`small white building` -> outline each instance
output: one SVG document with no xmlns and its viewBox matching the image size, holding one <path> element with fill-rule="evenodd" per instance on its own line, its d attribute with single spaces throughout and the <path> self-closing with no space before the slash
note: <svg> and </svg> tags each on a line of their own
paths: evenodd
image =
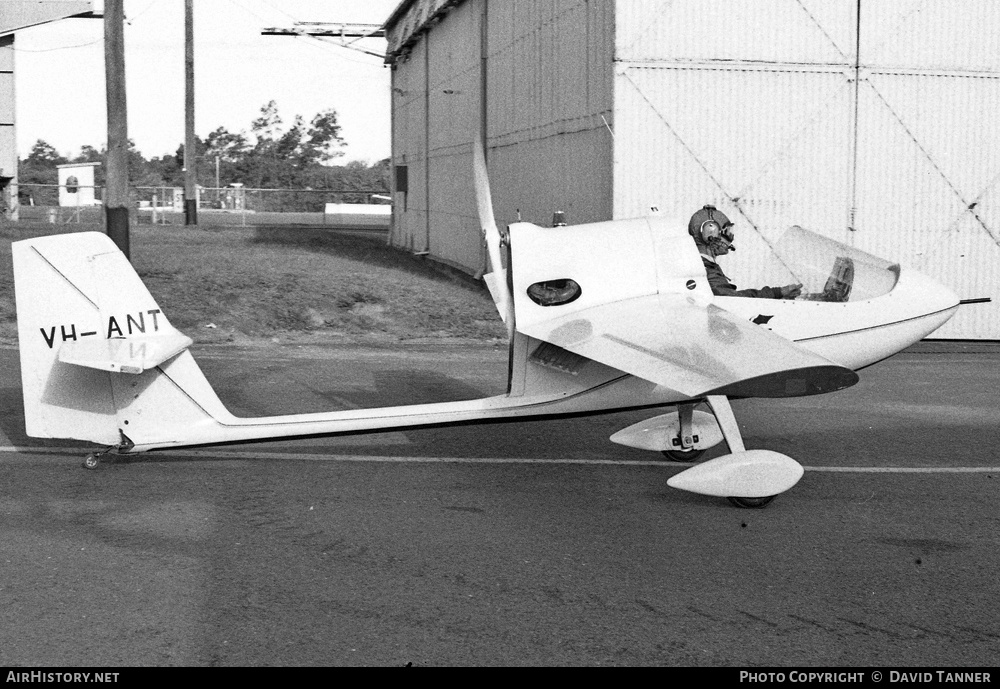
<svg viewBox="0 0 1000 689">
<path fill-rule="evenodd" d="M 101 163 L 71 163 L 58 166 L 59 202 L 60 207 L 87 207 L 97 205 L 101 205 L 101 201 L 97 200 L 95 190 L 95 170 Z"/>
<path fill-rule="evenodd" d="M 665 214 L 687 217 L 708 202 L 737 222 L 739 252 L 727 258 L 727 272 L 742 286 L 758 286 L 773 278 L 768 249 L 788 227 L 799 224 L 836 240 L 921 270 L 953 288 L 962 298 L 993 297 L 993 303 L 964 307 L 935 337 L 1000 340 L 1000 69 L 1000 3 L 995 0 L 470 0 L 404 0 L 387 21 L 388 61 L 392 68 L 394 215 L 390 241 L 478 276 L 486 267 L 472 185 L 471 143 L 477 118 L 484 126 L 497 222 L 524 220 L 547 226 L 556 211 L 564 211 L 570 224 L 640 216 L 656 204 Z"/>
</svg>

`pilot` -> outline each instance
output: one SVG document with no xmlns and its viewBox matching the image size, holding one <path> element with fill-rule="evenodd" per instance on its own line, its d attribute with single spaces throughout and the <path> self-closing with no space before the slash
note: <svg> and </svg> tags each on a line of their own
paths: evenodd
<svg viewBox="0 0 1000 689">
<path fill-rule="evenodd" d="M 759 289 L 749 289 L 737 290 L 735 286 L 725 274 L 717 262 L 717 258 L 735 250 L 733 228 L 733 224 L 728 217 L 713 206 L 706 205 L 692 216 L 689 222 L 689 233 L 694 238 L 701 255 L 711 289 L 715 295 L 780 299 L 793 299 L 801 294 L 802 284 L 792 284 L 781 287 L 763 287 Z"/>
</svg>

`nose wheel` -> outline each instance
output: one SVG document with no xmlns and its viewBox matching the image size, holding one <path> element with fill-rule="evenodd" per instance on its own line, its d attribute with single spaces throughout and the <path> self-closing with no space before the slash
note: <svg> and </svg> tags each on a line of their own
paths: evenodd
<svg viewBox="0 0 1000 689">
<path fill-rule="evenodd" d="M 693 462 L 700 458 L 704 453 L 704 450 L 693 449 L 688 451 L 670 450 L 665 450 L 661 451 L 666 458 L 672 461 L 682 463 L 688 463 Z"/>
</svg>

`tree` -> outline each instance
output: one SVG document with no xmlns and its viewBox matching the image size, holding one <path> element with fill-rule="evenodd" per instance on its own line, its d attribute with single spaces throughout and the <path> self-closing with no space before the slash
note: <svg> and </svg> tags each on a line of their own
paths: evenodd
<svg viewBox="0 0 1000 689">
<path fill-rule="evenodd" d="M 343 151 L 334 148 L 341 148 L 346 144 L 340 135 L 340 127 L 337 121 L 337 114 L 335 110 L 331 109 L 315 115 L 306 139 L 302 146 L 305 156 L 309 162 L 320 163 L 326 163 L 333 159 L 344 155 Z"/>
<path fill-rule="evenodd" d="M 335 110 L 331 109 L 317 114 L 308 127 L 301 116 L 296 116 L 289 128 L 283 129 L 283 121 L 274 100 L 261 107 L 260 116 L 252 122 L 253 145 L 244 149 L 239 146 L 235 150 L 245 153 L 234 161 L 234 172 L 245 175 L 240 181 L 252 187 L 275 188 L 307 187 L 311 171 L 343 153 L 337 149 L 344 147 Z M 238 140 L 227 140 L 234 144 L 243 144 Z"/>
<path fill-rule="evenodd" d="M 245 135 L 241 133 L 237 134 L 230 133 L 224 127 L 220 127 L 208 135 L 204 142 L 205 148 L 203 155 L 213 159 L 217 157 L 221 160 L 230 163 L 238 162 L 249 151 L 249 144 Z"/>
<path fill-rule="evenodd" d="M 39 138 L 33 146 L 27 158 L 19 161 L 18 176 L 20 187 L 19 192 L 20 202 L 26 204 L 52 205 L 57 203 L 58 193 L 55 187 L 58 183 L 58 172 L 57 167 L 70 161 L 59 153 L 53 146 Z M 48 186 L 34 186 L 32 185 L 50 185 Z"/>
<path fill-rule="evenodd" d="M 29 155 L 24 161 L 29 165 L 41 168 L 50 168 L 54 169 L 59 165 L 69 162 L 67 158 L 59 154 L 53 146 L 43 140 L 39 139 L 33 146 Z"/>
<path fill-rule="evenodd" d="M 221 187 L 237 182 L 251 188 L 356 190 L 358 193 L 341 196 L 344 201 L 365 202 L 373 190 L 388 192 L 390 188 L 391 161 L 385 160 L 370 166 L 366 163 L 353 161 L 344 166 L 330 164 L 343 154 L 344 143 L 336 111 L 330 108 L 317 114 L 308 122 L 297 114 L 287 126 L 274 100 L 261 107 L 259 116 L 252 121 L 249 132 L 234 133 L 223 127 L 217 128 L 204 139 L 195 138 L 199 181 L 206 186 L 214 186 L 217 160 Z M 174 153 L 147 160 L 129 141 L 129 173 L 133 187 L 183 187 L 184 146 L 180 145 Z M 38 187 L 24 190 L 34 194 L 36 203 L 54 203 L 58 178 L 56 166 L 70 161 L 44 140 L 38 140 L 28 157 L 20 162 L 19 173 L 22 185 L 45 184 L 51 185 L 42 197 Z M 320 210 L 326 197 L 317 193 L 300 192 L 267 196 L 267 210 Z M 106 149 L 85 145 L 71 162 L 102 162 L 96 173 L 96 184 L 102 186 L 105 176 Z M 147 188 L 139 192 L 137 199 L 149 200 L 153 192 Z"/>
<path fill-rule="evenodd" d="M 99 151 L 91 145 L 84 145 L 81 149 L 80 155 L 74 158 L 72 162 L 104 162 L 105 158 L 105 151 Z"/>
</svg>

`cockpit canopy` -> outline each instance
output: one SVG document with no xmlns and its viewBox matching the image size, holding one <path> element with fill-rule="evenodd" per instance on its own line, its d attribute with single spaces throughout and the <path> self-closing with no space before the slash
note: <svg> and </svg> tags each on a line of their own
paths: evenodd
<svg viewBox="0 0 1000 689">
<path fill-rule="evenodd" d="M 894 288 L 899 278 L 899 265 L 824 237 L 798 226 L 794 226 L 785 232 L 774 247 L 774 255 L 784 268 L 794 276 L 795 281 L 803 284 L 801 299 L 817 301 L 840 302 L 852 302 L 868 300 L 887 294 Z"/>
</svg>

